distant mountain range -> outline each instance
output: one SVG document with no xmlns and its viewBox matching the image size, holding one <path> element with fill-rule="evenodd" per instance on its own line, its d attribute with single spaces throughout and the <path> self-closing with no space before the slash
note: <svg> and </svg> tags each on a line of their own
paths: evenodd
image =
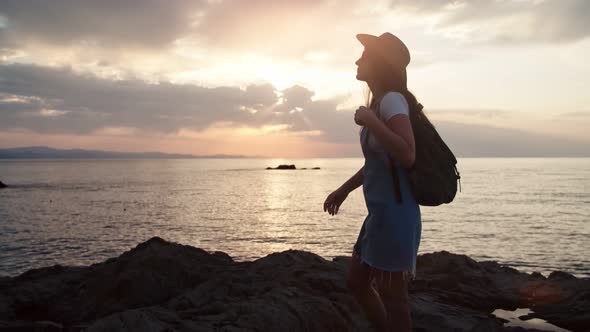
<svg viewBox="0 0 590 332">
<path fill-rule="evenodd" d="M 23 147 L 0 149 L 0 159 L 158 159 L 177 158 L 181 159 L 202 158 L 246 158 L 246 156 L 234 155 L 219 155 L 199 156 L 183 154 L 172 154 L 157 152 L 118 152 L 95 150 L 71 149 L 57 149 L 41 146 L 35 146 L 33 147 Z"/>
</svg>

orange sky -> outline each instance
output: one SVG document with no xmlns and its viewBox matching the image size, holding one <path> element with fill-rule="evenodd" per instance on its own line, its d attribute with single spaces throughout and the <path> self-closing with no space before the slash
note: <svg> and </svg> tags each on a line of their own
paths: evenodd
<svg viewBox="0 0 590 332">
<path fill-rule="evenodd" d="M 590 3 L 582 0 L 508 1 L 327 1 L 190 1 L 148 2 L 124 1 L 111 3 L 50 1 L 31 6 L 24 2 L 9 0 L 0 5 L 0 147 L 43 145 L 61 148 L 83 148 L 123 151 L 155 151 L 196 154 L 231 154 L 282 157 L 361 156 L 357 127 L 353 122 L 353 112 L 363 101 L 363 84 L 355 80 L 355 61 L 363 49 L 354 36 L 358 32 L 379 34 L 387 30 L 401 37 L 409 47 L 413 58 L 408 70 L 410 89 L 416 94 L 443 135 L 460 156 L 481 152 L 496 155 L 515 153 L 510 147 L 513 137 L 522 137 L 531 151 L 546 146 L 549 154 L 579 154 L 590 141 L 590 93 L 590 66 L 585 59 L 590 50 L 590 30 L 585 22 L 590 13 Z"/>
</svg>

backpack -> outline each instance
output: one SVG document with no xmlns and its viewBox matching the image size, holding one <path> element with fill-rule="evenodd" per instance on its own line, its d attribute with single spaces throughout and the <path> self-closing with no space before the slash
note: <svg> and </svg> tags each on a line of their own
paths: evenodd
<svg viewBox="0 0 590 332">
<path fill-rule="evenodd" d="M 423 106 L 418 103 L 417 110 L 410 109 L 410 119 L 414 135 L 416 150 L 415 163 L 408 169 L 406 169 L 414 196 L 419 205 L 428 206 L 436 206 L 446 203 L 450 203 L 455 197 L 457 190 L 457 180 L 459 183 L 459 191 L 461 191 L 460 176 L 456 166 L 457 160 L 452 152 L 439 135 L 434 126 L 422 112 Z M 395 193 L 397 202 L 402 204 L 402 196 L 399 182 L 399 176 L 393 160 L 388 154 L 391 162 Z M 380 107 L 380 102 L 378 102 L 376 107 Z"/>
</svg>

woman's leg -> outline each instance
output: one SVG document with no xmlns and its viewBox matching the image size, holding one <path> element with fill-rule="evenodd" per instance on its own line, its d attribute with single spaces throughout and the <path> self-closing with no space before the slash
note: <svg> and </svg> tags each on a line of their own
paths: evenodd
<svg viewBox="0 0 590 332">
<path fill-rule="evenodd" d="M 385 307 L 387 317 L 388 331 L 395 332 L 410 332 L 412 329 L 410 300 L 409 298 L 407 282 L 404 278 L 404 272 L 385 272 L 379 271 L 374 273 L 378 291 L 381 299 Z"/>
<path fill-rule="evenodd" d="M 347 279 L 347 285 L 363 309 L 366 314 L 368 319 L 374 324 L 378 331 L 387 331 L 387 317 L 385 308 L 375 288 L 373 287 L 372 282 L 371 268 L 366 264 L 362 262 L 359 256 L 354 253 L 352 257 L 352 260 Z"/>
</svg>

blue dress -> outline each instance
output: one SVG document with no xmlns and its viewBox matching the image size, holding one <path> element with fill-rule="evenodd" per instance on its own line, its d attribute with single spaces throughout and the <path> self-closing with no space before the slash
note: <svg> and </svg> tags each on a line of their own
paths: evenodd
<svg viewBox="0 0 590 332">
<path fill-rule="evenodd" d="M 398 161 L 394 162 L 398 174 L 402 196 L 402 203 L 397 203 L 391 170 L 391 163 L 383 147 L 376 141 L 376 137 L 371 134 L 366 126 L 361 133 L 361 146 L 365 160 L 364 169 L 363 192 L 368 214 L 364 221 L 354 247 L 356 254 L 371 267 L 379 270 L 392 272 L 397 271 L 409 273 L 409 278 L 415 278 L 416 260 L 421 237 L 421 216 L 420 209 L 412 193 L 407 173 Z"/>
</svg>

